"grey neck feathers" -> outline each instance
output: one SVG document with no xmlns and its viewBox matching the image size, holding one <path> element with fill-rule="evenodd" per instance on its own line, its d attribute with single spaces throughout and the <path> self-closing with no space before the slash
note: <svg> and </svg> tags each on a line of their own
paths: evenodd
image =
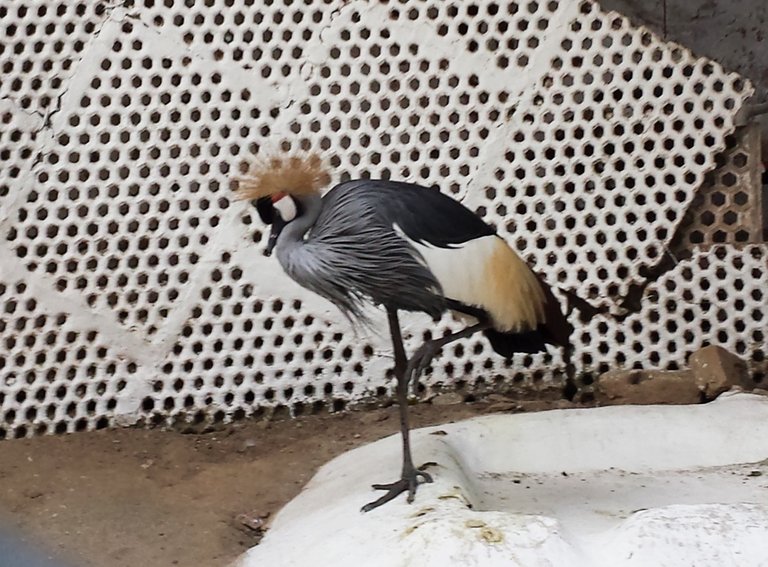
<svg viewBox="0 0 768 567">
<path fill-rule="evenodd" d="M 301 214 L 283 228 L 277 240 L 276 247 L 276 254 L 279 261 L 283 266 L 290 262 L 290 256 L 299 248 L 303 245 L 305 235 L 314 224 L 318 217 L 322 208 L 322 201 L 320 195 L 309 195 L 311 196 L 293 197 L 299 204 L 301 210 Z"/>
</svg>

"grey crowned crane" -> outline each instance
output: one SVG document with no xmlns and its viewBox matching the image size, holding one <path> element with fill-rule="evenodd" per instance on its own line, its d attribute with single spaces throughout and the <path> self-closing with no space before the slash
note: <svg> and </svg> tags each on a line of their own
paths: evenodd
<svg viewBox="0 0 768 567">
<path fill-rule="evenodd" d="M 402 475 L 397 482 L 372 486 L 386 493 L 362 508 L 368 512 L 407 491 L 407 502 L 412 502 L 420 479 L 431 483 L 430 475 L 414 466 L 410 448 L 407 395 L 409 383 L 425 369 L 435 354 L 447 344 L 482 331 L 495 351 L 508 359 L 516 353 L 533 353 L 545 350 L 545 344 L 567 347 L 572 329 L 550 289 L 496 233 L 494 229 L 461 204 L 438 191 L 406 183 L 381 180 L 353 180 L 336 185 L 322 197 L 319 192 L 331 179 L 318 156 L 274 158 L 254 167 L 238 182 L 238 197 L 255 201 L 261 220 L 271 226 L 266 254 L 275 249 L 278 260 L 288 275 L 305 288 L 333 302 L 351 321 L 365 321 L 364 304 L 368 302 L 386 309 L 393 346 L 403 452 Z M 475 322 L 459 332 L 426 341 L 407 359 L 398 319 L 398 311 L 424 312 L 437 320 L 447 309 L 472 318 Z"/>
</svg>

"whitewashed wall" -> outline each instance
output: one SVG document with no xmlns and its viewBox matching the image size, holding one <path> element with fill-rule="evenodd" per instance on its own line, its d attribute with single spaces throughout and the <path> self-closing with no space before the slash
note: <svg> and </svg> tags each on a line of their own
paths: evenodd
<svg viewBox="0 0 768 567">
<path fill-rule="evenodd" d="M 330 305 L 287 280 L 274 259 L 263 257 L 263 228 L 247 204 L 232 201 L 230 185 L 244 159 L 267 149 L 319 149 L 333 167 L 335 181 L 361 176 L 384 177 L 437 186 L 485 216 L 553 286 L 576 294 L 600 312 L 585 323 L 574 310 L 576 369 L 581 375 L 618 365 L 673 367 L 704 342 L 725 344 L 759 365 L 764 361 L 767 273 L 765 244 L 705 246 L 643 290 L 640 309 L 628 313 L 623 297 L 648 283 L 645 271 L 659 262 L 733 127 L 733 117 L 751 92 L 750 84 L 711 61 L 701 60 L 587 1 L 475 2 L 451 1 L 341 2 L 225 0 L 61 1 L 0 0 L 0 331 L 0 438 L 89 429 L 144 420 L 158 424 L 174 419 L 225 420 L 280 406 L 299 412 L 326 405 L 334 408 L 389 392 L 390 353 L 384 325 L 370 336 L 356 335 Z M 480 337 L 448 348 L 425 379 L 426 387 L 563 386 L 565 362 L 559 352 L 501 361 Z M 407 319 L 409 346 L 454 324 L 448 316 L 436 327 L 423 316 Z"/>
</svg>

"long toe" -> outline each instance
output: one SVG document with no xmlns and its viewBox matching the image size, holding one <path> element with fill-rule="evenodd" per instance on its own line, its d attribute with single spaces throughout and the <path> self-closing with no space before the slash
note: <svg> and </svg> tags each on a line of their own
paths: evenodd
<svg viewBox="0 0 768 567">
<path fill-rule="evenodd" d="M 394 483 L 387 484 L 373 485 L 374 489 L 388 490 L 385 494 L 376 500 L 365 505 L 361 510 L 363 512 L 368 512 L 392 500 L 404 491 L 409 490 L 409 484 L 404 478 Z"/>
<path fill-rule="evenodd" d="M 402 479 L 396 482 L 384 484 L 373 484 L 372 487 L 375 490 L 391 490 L 397 487 L 402 483 Z"/>
<path fill-rule="evenodd" d="M 424 372 L 429 365 L 431 361 L 437 353 L 437 349 L 431 346 L 424 345 L 416 352 L 416 359 L 414 362 L 414 375 L 418 377 Z"/>
<path fill-rule="evenodd" d="M 433 480 L 432 476 L 428 473 L 424 471 L 420 470 L 416 471 L 416 476 L 422 478 L 423 482 L 426 483 L 431 483 L 434 481 Z"/>
<path fill-rule="evenodd" d="M 414 370 L 411 379 L 410 385 L 412 394 L 417 398 L 419 395 L 419 379 L 429 366 L 434 355 L 428 352 L 418 352 L 414 354 L 413 365 Z"/>
<path fill-rule="evenodd" d="M 375 484 L 371 486 L 376 490 L 383 490 L 387 492 L 378 499 L 362 507 L 361 511 L 366 512 L 370 511 L 392 500 L 402 493 L 407 492 L 407 502 L 412 504 L 419 484 L 419 478 L 425 483 L 429 483 L 433 482 L 432 476 L 428 473 L 422 470 L 413 468 L 403 474 L 402 478 L 395 482 L 384 484 Z"/>
</svg>

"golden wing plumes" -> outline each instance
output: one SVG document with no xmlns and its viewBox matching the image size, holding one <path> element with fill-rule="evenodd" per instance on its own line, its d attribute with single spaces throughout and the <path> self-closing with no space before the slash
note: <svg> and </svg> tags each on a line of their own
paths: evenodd
<svg viewBox="0 0 768 567">
<path fill-rule="evenodd" d="M 318 154 L 313 153 L 305 156 L 292 155 L 281 157 L 274 156 L 257 162 L 251 165 L 246 174 L 237 181 L 236 194 L 239 199 L 250 200 L 273 195 L 277 193 L 283 193 L 295 195 L 303 195 L 315 193 L 330 183 L 331 177 Z"/>
</svg>

